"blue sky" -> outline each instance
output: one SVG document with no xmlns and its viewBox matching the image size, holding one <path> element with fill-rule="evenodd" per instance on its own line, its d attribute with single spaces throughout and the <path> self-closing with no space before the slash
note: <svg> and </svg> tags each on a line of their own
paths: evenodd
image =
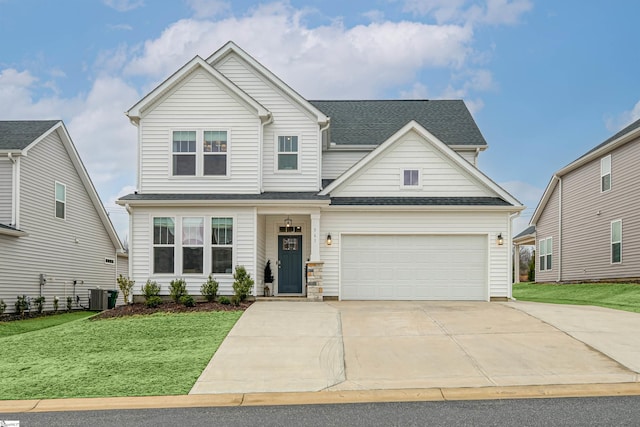
<svg viewBox="0 0 640 427">
<path fill-rule="evenodd" d="M 640 14 L 640 3 L 631 0 L 605 1 L 467 0 L 372 0 L 368 1 L 300 0 L 280 1 L 160 0 L 0 0 L 0 120 L 35 119 L 63 119 L 100 195 L 121 235 L 126 235 L 127 215 L 114 201 L 135 188 L 136 131 L 123 112 L 196 54 L 205 58 L 231 39 L 308 99 L 465 99 L 490 147 L 480 155 L 479 168 L 529 207 L 516 222 L 516 230 L 524 228 L 553 173 L 640 116 L 640 55 L 637 50 L 637 18 Z"/>
</svg>

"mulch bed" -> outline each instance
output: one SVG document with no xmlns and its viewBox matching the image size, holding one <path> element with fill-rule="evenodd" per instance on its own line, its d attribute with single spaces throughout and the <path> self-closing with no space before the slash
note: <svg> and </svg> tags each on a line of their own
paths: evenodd
<svg viewBox="0 0 640 427">
<path fill-rule="evenodd" d="M 148 307 L 144 304 L 140 303 L 132 304 L 124 306 L 118 306 L 112 309 L 106 310 L 91 318 L 92 320 L 110 318 L 114 318 L 135 315 L 147 315 L 160 312 L 171 313 L 185 313 L 194 312 L 217 311 L 244 311 L 254 302 L 250 301 L 245 301 L 236 306 L 229 304 L 221 304 L 217 302 L 197 302 L 194 307 L 186 307 L 185 305 L 172 302 L 165 302 L 157 307 Z"/>
</svg>

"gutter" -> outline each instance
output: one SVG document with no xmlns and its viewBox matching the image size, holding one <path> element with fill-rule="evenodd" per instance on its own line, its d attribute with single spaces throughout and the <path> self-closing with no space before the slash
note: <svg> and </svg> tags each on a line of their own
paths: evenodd
<svg viewBox="0 0 640 427">
<path fill-rule="evenodd" d="M 508 269 L 510 277 L 509 281 L 510 285 L 508 288 L 508 298 L 512 300 L 512 291 L 514 280 L 514 276 L 520 273 L 513 270 L 513 259 L 514 253 L 513 249 L 514 247 L 512 243 L 509 248 L 508 263 Z M 521 211 L 517 211 L 509 215 L 508 228 L 508 236 L 513 244 L 512 235 L 512 224 L 513 220 L 521 215 Z M 519 257 L 519 253 L 515 255 Z M 513 274 L 510 273 L 513 271 Z"/>
<path fill-rule="evenodd" d="M 558 223 L 558 275 L 557 282 L 561 282 L 562 278 L 562 195 L 563 197 L 562 190 L 562 178 L 558 177 L 558 189 L 559 193 L 558 208 L 558 216 L 559 214 Z"/>
<path fill-rule="evenodd" d="M 264 143 L 264 131 L 265 127 L 273 122 L 273 114 L 269 113 L 266 120 L 261 123 L 259 140 L 258 153 L 258 159 L 259 163 L 258 168 L 259 173 L 258 180 L 258 186 L 260 193 L 264 192 L 263 185 L 263 177 L 264 173 L 263 168 L 263 150 L 262 150 Z"/>
<path fill-rule="evenodd" d="M 10 151 L 7 156 L 12 163 L 12 199 L 11 216 L 12 214 L 11 222 L 14 227 L 18 229 L 20 228 L 19 220 L 20 214 L 20 168 L 19 157 L 16 159 Z"/>
</svg>

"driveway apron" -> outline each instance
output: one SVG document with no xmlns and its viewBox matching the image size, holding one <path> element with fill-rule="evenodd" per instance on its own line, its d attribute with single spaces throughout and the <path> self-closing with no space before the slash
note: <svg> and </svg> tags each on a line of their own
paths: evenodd
<svg viewBox="0 0 640 427">
<path fill-rule="evenodd" d="M 243 315 L 222 344 L 192 389 L 190 394 L 422 388 L 473 387 L 522 385 L 634 382 L 638 380 L 637 373 L 614 360 L 615 355 L 608 355 L 562 331 L 549 320 L 539 319 L 550 315 L 545 312 L 529 314 L 520 303 L 458 302 L 397 302 L 332 301 L 321 303 L 283 302 L 255 302 Z"/>
</svg>

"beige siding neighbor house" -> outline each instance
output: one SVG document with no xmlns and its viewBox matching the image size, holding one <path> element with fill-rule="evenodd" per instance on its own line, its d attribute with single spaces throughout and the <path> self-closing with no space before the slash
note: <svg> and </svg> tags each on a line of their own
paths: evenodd
<svg viewBox="0 0 640 427">
<path fill-rule="evenodd" d="M 242 264 L 256 280 L 253 296 L 265 295 L 368 300 L 486 300 L 511 298 L 511 252 L 505 243 L 511 240 L 511 221 L 524 207 L 477 168 L 477 156 L 488 146 L 463 101 L 412 100 L 384 101 L 308 101 L 231 41 L 205 60 L 195 57 L 126 112 L 139 131 L 138 191 L 117 201 L 130 212 L 130 272 L 137 284 L 155 279 L 167 295 L 169 281 L 180 276 L 186 280 L 189 293 L 196 295 L 210 273 L 220 282 L 220 294 L 232 294 L 233 268 Z M 275 283 L 264 283 L 264 267 L 270 261 Z"/>
<path fill-rule="evenodd" d="M 17 296 L 24 295 L 32 299 L 45 296 L 45 310 L 52 310 L 54 297 L 59 297 L 59 309 L 66 309 L 67 296 L 72 298 L 74 308 L 88 307 L 89 290 L 93 288 L 118 289 L 115 281 L 117 272 L 127 270 L 127 260 L 121 244 L 63 123 L 55 121 L 0 121 L 0 297 L 7 305 L 7 312 L 13 311 Z"/>
<path fill-rule="evenodd" d="M 640 279 L 640 190 L 640 172 L 637 166 L 640 162 L 640 119 L 588 152 L 553 175 L 531 220 L 531 225 L 535 226 L 536 256 L 536 282 L 596 281 Z"/>
</svg>

